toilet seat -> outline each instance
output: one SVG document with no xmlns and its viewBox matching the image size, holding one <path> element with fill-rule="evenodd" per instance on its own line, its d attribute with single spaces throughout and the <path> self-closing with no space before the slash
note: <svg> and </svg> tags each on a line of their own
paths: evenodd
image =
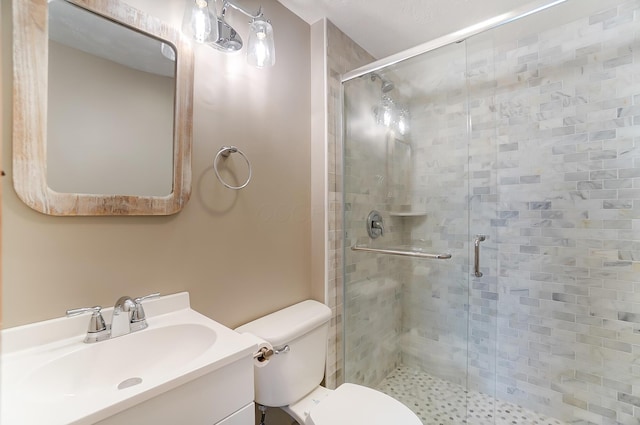
<svg viewBox="0 0 640 425">
<path fill-rule="evenodd" d="M 391 397 L 378 391 L 359 385 L 345 383 L 332 392 L 311 410 L 304 425 L 387 425 L 391 424 L 406 425 L 423 425 L 420 420 L 408 407 Z"/>
</svg>

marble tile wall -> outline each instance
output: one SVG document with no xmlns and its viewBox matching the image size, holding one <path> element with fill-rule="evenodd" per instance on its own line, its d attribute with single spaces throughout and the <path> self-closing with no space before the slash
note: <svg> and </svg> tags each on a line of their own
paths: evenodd
<svg viewBox="0 0 640 425">
<path fill-rule="evenodd" d="M 640 3 L 634 0 L 559 27 L 493 48 L 494 90 L 478 89 L 478 97 L 492 103 L 498 127 L 495 175 L 498 182 L 499 207 L 493 225 L 497 231 L 498 255 L 496 395 L 564 420 L 609 424 L 640 424 L 640 370 L 636 367 L 640 353 L 640 323 L 634 319 L 640 311 Z"/>
<path fill-rule="evenodd" d="M 344 382 L 343 313 L 344 309 L 343 298 L 344 291 L 343 282 L 343 207 L 342 177 L 343 173 L 342 122 L 341 74 L 371 62 L 375 59 L 329 21 L 326 21 L 326 36 L 327 90 L 328 94 L 327 105 L 328 126 L 327 130 L 328 168 L 328 205 L 329 209 L 328 220 L 328 295 L 327 304 L 332 310 L 325 382 L 330 389 Z"/>
<path fill-rule="evenodd" d="M 468 349 L 469 287 L 468 281 L 469 261 L 468 245 L 469 231 L 468 183 L 466 177 L 468 173 L 468 131 L 467 94 L 465 68 L 465 45 L 453 43 L 410 63 L 398 66 L 397 73 L 403 75 L 404 67 L 410 68 L 405 72 L 413 75 L 412 84 L 420 80 L 420 86 L 414 89 L 416 94 L 410 104 L 412 118 L 410 136 L 413 152 L 411 203 L 413 210 L 425 212 L 425 217 L 404 218 L 408 240 L 424 245 L 431 253 L 451 253 L 451 260 L 412 260 L 413 268 L 405 280 L 402 359 L 405 366 L 426 370 L 436 376 L 466 386 Z M 416 67 L 430 70 L 422 75 L 410 70 Z"/>
<path fill-rule="evenodd" d="M 465 379 L 454 371 L 468 358 L 468 386 L 571 423 L 614 424 L 640 424 L 640 370 L 636 365 L 640 351 L 640 120 L 640 1 L 626 1 L 615 7 L 561 26 L 513 40 L 496 36 L 467 40 L 465 63 L 448 60 L 449 78 L 433 72 L 422 81 L 426 97 L 412 103 L 412 140 L 417 163 L 427 167 L 415 169 L 414 208 L 425 208 L 429 217 L 413 229 L 411 239 L 430 238 L 432 245 L 448 246 L 464 260 L 473 239 L 464 237 L 466 205 L 470 206 L 469 232 L 490 235 L 482 247 L 483 277 L 470 279 L 467 305 L 463 282 L 442 272 L 440 264 L 416 267 L 408 284 L 412 291 L 405 295 L 403 363 L 427 370 L 450 380 Z M 468 76 L 466 84 L 442 94 L 441 86 L 462 70 Z M 469 328 L 453 326 L 455 314 L 464 319 L 467 308 Z M 466 115 L 470 118 L 471 132 L 467 134 Z M 467 169 L 464 164 L 466 154 L 471 158 Z M 468 335 L 468 352 L 462 339 Z"/>
<path fill-rule="evenodd" d="M 345 252 L 347 288 L 345 319 L 356 326 L 346 336 L 347 364 L 360 365 L 346 380 L 370 384 L 382 377 L 389 365 L 399 362 L 574 424 L 640 424 L 640 116 L 640 1 L 633 0 L 568 23 L 512 39 L 495 33 L 425 55 L 428 72 L 416 73 L 414 64 L 399 64 L 392 70 L 399 86 L 402 75 L 416 90 L 411 103 L 412 133 L 403 140 L 411 145 L 412 171 L 409 183 L 393 182 L 394 193 L 384 182 L 397 174 L 380 172 L 390 138 L 365 119 L 372 112 L 361 105 L 374 101 L 370 81 L 349 82 L 362 98 L 353 111 L 358 118 L 347 137 L 346 161 L 354 161 L 345 177 L 347 220 L 343 227 L 349 243 L 364 239 L 361 222 L 371 205 L 378 205 L 393 231 L 385 242 L 420 244 L 427 250 L 452 252 L 448 263 L 359 256 Z M 474 234 L 489 235 L 481 247 L 483 278 L 469 278 Z M 392 210 L 406 207 L 402 189 L 410 195 L 412 209 L 425 212 L 423 217 L 391 217 Z M 388 338 L 400 352 L 374 347 L 376 337 Z M 400 312 L 388 306 L 400 300 Z M 380 324 L 379 316 L 388 318 L 390 323 Z"/>
<path fill-rule="evenodd" d="M 397 140 L 384 125 L 377 124 L 374 109 L 382 100 L 381 84 L 367 77 L 348 83 L 359 87 L 345 93 L 346 116 L 358 118 L 345 123 L 344 159 L 345 163 L 344 232 L 347 246 L 358 244 L 376 247 L 392 247 L 402 244 L 403 223 L 391 215 L 395 205 L 397 186 L 404 186 L 399 180 L 407 174 L 390 170 L 389 153 L 396 149 L 396 155 L 401 155 L 401 146 L 396 146 Z M 402 261 L 396 257 L 363 252 L 354 252 L 348 249 L 344 253 L 345 281 L 345 336 L 344 340 L 345 358 L 345 381 L 375 386 L 401 363 L 402 307 Z M 383 214 L 384 235 L 374 240 L 367 235 L 366 218 L 373 209 Z"/>
</svg>

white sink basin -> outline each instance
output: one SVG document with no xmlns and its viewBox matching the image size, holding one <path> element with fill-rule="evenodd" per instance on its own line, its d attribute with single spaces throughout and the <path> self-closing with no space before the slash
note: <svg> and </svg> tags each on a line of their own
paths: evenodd
<svg viewBox="0 0 640 425">
<path fill-rule="evenodd" d="M 121 387 L 127 388 L 144 382 L 145 378 L 161 375 L 165 370 L 179 366 L 197 358 L 211 348 L 216 339 L 215 331 L 205 326 L 193 324 L 181 324 L 150 329 L 114 339 L 103 344 L 97 343 L 87 344 L 72 352 L 50 360 L 26 375 L 16 389 L 20 391 L 28 392 L 30 396 L 52 397 L 56 399 L 80 396 L 112 390 Z"/>
<path fill-rule="evenodd" d="M 245 335 L 241 335 L 190 309 L 188 295 L 183 293 L 144 302 L 149 328 L 109 340 L 88 344 L 82 342 L 89 316 L 57 319 L 5 330 L 2 335 L 2 400 L 0 418 L 1 424 L 92 424 L 212 372 L 242 358 L 248 359 L 256 349 L 255 341 Z M 110 321 L 110 309 L 104 309 L 105 321 Z"/>
</svg>

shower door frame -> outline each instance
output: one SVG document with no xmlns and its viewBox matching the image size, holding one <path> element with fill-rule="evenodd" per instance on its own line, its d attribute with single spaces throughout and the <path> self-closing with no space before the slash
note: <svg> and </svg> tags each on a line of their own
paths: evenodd
<svg viewBox="0 0 640 425">
<path fill-rule="evenodd" d="M 453 43 L 463 41 L 470 37 L 487 31 L 547 9 L 554 7 L 563 3 L 573 4 L 567 0 L 551 2 L 531 9 L 520 9 L 492 20 L 485 21 L 479 24 L 422 45 L 417 47 L 357 69 L 344 74 L 342 78 L 342 84 L 374 71 L 379 70 L 402 61 L 415 57 L 447 45 Z M 469 240 L 473 246 L 474 233 L 469 233 Z M 341 91 L 342 100 L 344 100 L 344 84 Z M 340 251 L 341 258 L 336 259 L 342 262 L 344 257 Z M 473 275 L 470 263 L 469 276 Z M 477 230 L 470 225 L 471 231 Z M 343 114 L 341 113 L 339 119 L 343 119 Z M 470 209 L 470 214 L 474 213 Z M 343 247 L 344 250 L 349 247 Z M 340 142 L 344 143 L 344 139 Z"/>
<path fill-rule="evenodd" d="M 449 34 L 374 62 L 344 74 L 341 81 L 343 83 L 370 73 L 437 49 L 447 45 L 459 42 L 473 36 L 507 24 L 548 9 L 568 1 L 569 0 L 542 0 L 525 6 L 489 19 L 455 32 Z M 342 98 L 344 98 L 343 88 L 342 90 Z"/>
<path fill-rule="evenodd" d="M 344 83 L 358 78 L 370 73 L 449 45 L 461 42 L 471 37 L 502 26 L 552 8 L 569 0 L 539 0 L 514 10 L 425 43 L 412 48 L 345 73 L 341 76 L 340 85 L 337 126 L 339 134 L 337 152 L 343 151 L 345 142 L 344 137 L 345 133 L 344 110 L 345 91 Z M 344 382 L 346 357 L 344 340 L 345 331 L 336 331 L 340 333 L 335 337 L 337 345 L 336 349 L 342 351 L 341 364 L 335 364 L 338 374 L 332 376 L 338 379 L 327 384 L 331 386 L 336 386 Z M 473 245 L 473 237 L 471 225 L 471 220 L 473 212 L 469 203 L 468 219 L 469 243 Z M 343 244 L 342 248 L 338 250 L 336 260 L 344 264 L 347 247 Z M 335 213 L 341 217 L 335 221 L 343 226 L 344 212 L 344 200 L 342 200 L 342 208 Z M 471 284 L 472 266 L 470 263 L 469 268 L 469 284 Z M 346 164 L 342 161 L 340 173 L 344 176 L 344 168 Z M 342 312 L 342 326 L 345 325 L 344 312 Z M 340 266 L 336 271 L 342 275 L 343 271 Z M 344 197 L 344 187 L 339 190 Z M 470 127 L 467 136 L 471 137 Z M 467 258 L 471 260 L 472 254 Z"/>
</svg>

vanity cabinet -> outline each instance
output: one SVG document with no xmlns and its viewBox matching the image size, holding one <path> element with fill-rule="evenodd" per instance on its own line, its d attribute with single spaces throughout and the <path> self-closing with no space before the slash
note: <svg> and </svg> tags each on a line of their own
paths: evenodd
<svg viewBox="0 0 640 425">
<path fill-rule="evenodd" d="M 173 425 L 178 424 L 201 425 L 254 425 L 254 392 L 253 361 L 252 356 L 248 355 L 243 358 L 175 389 L 162 394 L 103 420 L 96 424 L 101 425 L 121 425 L 125 423 L 147 423 L 157 425 Z"/>
<path fill-rule="evenodd" d="M 255 404 L 252 402 L 237 412 L 233 414 L 225 419 L 217 423 L 216 425 L 253 425 L 255 421 Z"/>
</svg>

